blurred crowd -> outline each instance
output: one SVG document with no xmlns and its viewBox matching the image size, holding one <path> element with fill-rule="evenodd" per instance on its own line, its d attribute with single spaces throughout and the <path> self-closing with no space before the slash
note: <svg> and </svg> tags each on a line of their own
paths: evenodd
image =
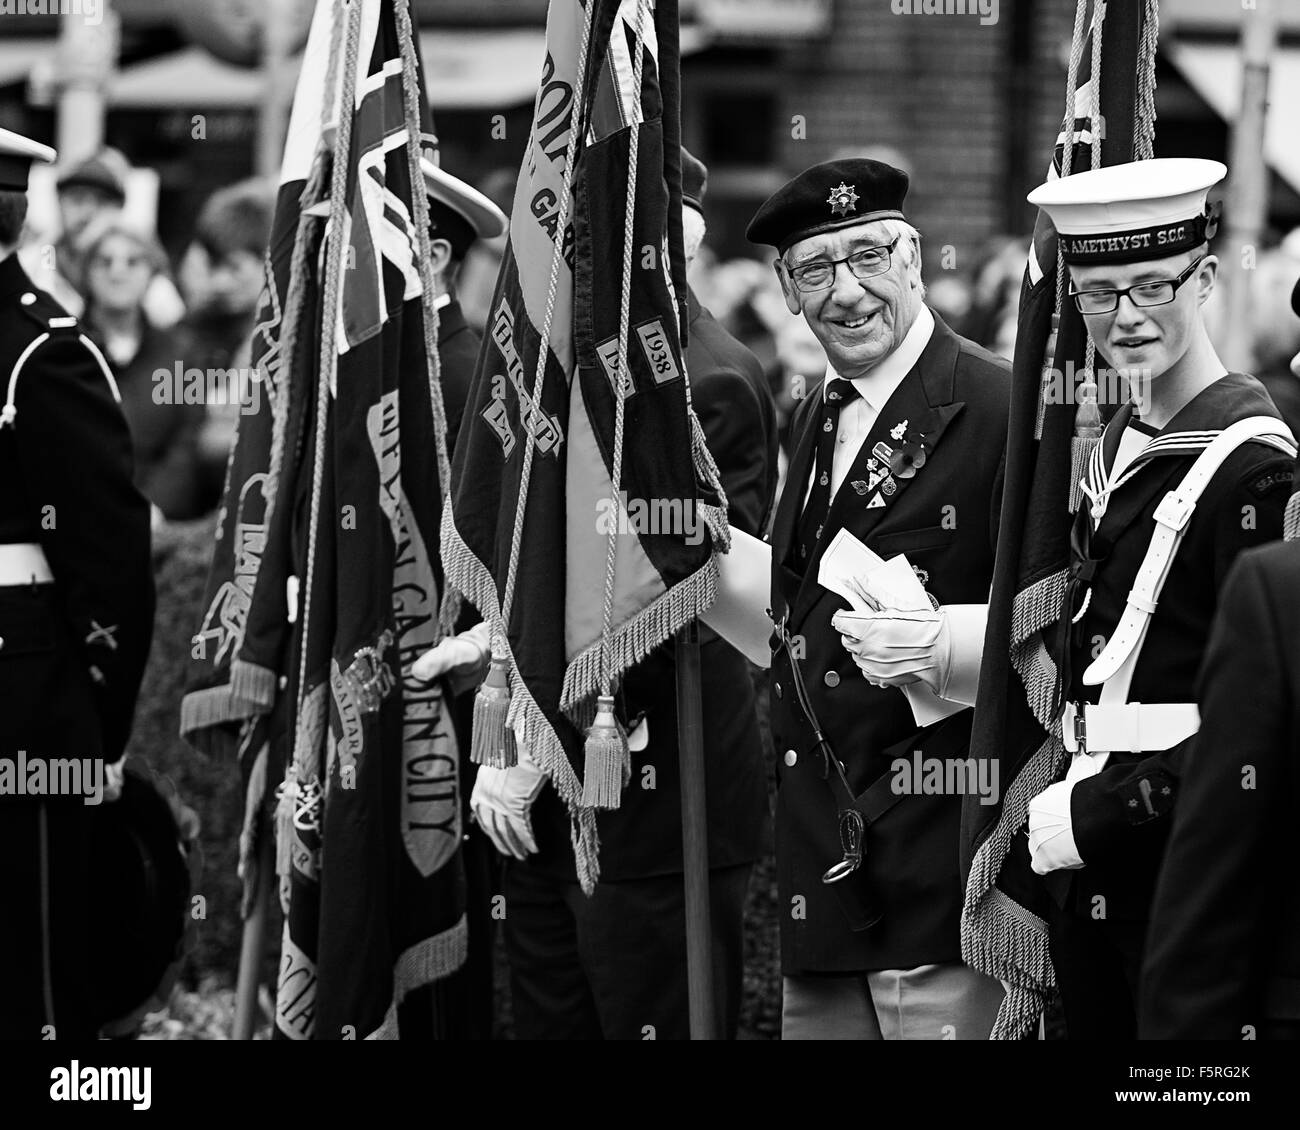
<svg viewBox="0 0 1300 1130">
<path fill-rule="evenodd" d="M 239 398 L 228 394 L 203 403 L 175 403 L 178 384 L 161 377 L 176 370 L 231 371 L 248 381 L 249 355 L 275 201 L 273 184 L 253 178 L 217 189 L 207 200 L 175 265 L 152 232 L 128 220 L 124 208 L 131 166 L 119 152 L 106 149 L 64 170 L 57 180 L 59 231 L 28 231 L 21 257 L 32 278 L 81 319 L 115 373 L 135 447 L 137 483 L 164 519 L 178 522 L 202 517 L 217 508 L 240 409 Z M 692 265 L 690 281 L 702 304 L 763 363 L 778 407 L 784 472 L 790 415 L 802 389 L 824 375 L 827 360 L 804 320 L 788 313 L 771 265 L 750 256 L 721 261 L 704 246 Z M 953 330 L 1010 359 L 1014 350 L 1018 299 L 1029 238 L 1002 234 L 991 238 L 960 269 L 930 272 L 926 299 Z M 1300 375 L 1292 371 L 1291 360 L 1300 350 L 1300 326 L 1285 308 L 1290 287 L 1300 272 L 1299 228 L 1259 257 L 1254 274 L 1254 368 L 1294 431 L 1300 432 Z M 476 244 L 458 277 L 457 296 L 469 323 L 480 330 L 487 318 L 505 236 Z M 514 174 L 503 168 L 486 179 L 483 190 L 509 213 Z M 1206 312 L 1212 332 L 1222 311 Z"/>
</svg>

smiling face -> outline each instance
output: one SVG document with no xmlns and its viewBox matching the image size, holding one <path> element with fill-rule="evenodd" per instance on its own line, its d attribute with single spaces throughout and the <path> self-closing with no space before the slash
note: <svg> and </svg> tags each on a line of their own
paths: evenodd
<svg viewBox="0 0 1300 1130">
<path fill-rule="evenodd" d="M 1208 255 L 1188 280 L 1178 288 L 1171 303 L 1143 308 L 1134 304 L 1130 295 L 1120 297 L 1118 307 L 1110 313 L 1084 316 L 1084 322 L 1096 348 L 1113 368 L 1141 370 L 1153 381 L 1174 367 L 1186 354 L 1199 318 L 1199 309 L 1213 289 L 1217 273 L 1217 258 Z M 1203 248 L 1162 259 L 1122 265 L 1108 264 L 1069 267 L 1074 290 L 1121 289 L 1140 284 L 1174 279 L 1202 253 Z"/>
<path fill-rule="evenodd" d="M 839 260 L 864 249 L 889 245 L 897 230 L 883 220 L 813 235 L 793 245 L 783 255 L 777 270 L 790 312 L 801 313 L 820 342 L 835 372 L 848 379 L 861 375 L 900 345 L 920 310 L 922 293 L 918 250 L 905 234 L 894 247 L 888 272 L 866 279 L 857 279 L 843 262 L 836 265 L 834 281 L 826 289 L 807 294 L 796 289 L 788 270 L 817 261 Z"/>
</svg>

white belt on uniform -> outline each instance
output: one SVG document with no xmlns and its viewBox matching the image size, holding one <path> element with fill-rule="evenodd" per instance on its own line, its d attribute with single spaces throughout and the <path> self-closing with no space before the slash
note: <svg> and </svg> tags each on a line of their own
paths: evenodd
<svg viewBox="0 0 1300 1130">
<path fill-rule="evenodd" d="M 1156 703 L 1083 704 L 1081 717 L 1075 703 L 1067 703 L 1062 717 L 1062 740 L 1068 752 L 1157 752 L 1169 749 L 1195 734 L 1199 727 L 1199 711 L 1196 703 Z"/>
<path fill-rule="evenodd" d="M 54 578 L 45 554 L 41 546 L 35 543 L 0 544 L 0 586 L 11 586 L 52 583 Z"/>
</svg>

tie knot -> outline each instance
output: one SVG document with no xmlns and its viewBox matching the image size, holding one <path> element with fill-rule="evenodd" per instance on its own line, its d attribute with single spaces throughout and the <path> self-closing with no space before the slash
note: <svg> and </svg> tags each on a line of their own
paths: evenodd
<svg viewBox="0 0 1300 1130">
<path fill-rule="evenodd" d="M 826 389 L 826 401 L 838 408 L 851 401 L 859 398 L 860 394 L 856 386 L 849 380 L 837 377 L 829 382 Z"/>
</svg>

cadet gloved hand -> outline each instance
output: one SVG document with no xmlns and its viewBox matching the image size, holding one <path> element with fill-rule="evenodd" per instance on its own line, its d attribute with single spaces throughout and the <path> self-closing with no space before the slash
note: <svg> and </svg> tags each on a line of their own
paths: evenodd
<svg viewBox="0 0 1300 1130">
<path fill-rule="evenodd" d="M 1028 828 L 1032 870 L 1041 876 L 1058 869 L 1076 869 L 1084 866 L 1076 845 L 1072 829 L 1071 798 L 1073 790 L 1078 781 L 1095 774 L 1099 767 L 1088 754 L 1076 754 L 1065 780 L 1052 785 L 1030 800 L 1028 808 Z"/>
<path fill-rule="evenodd" d="M 539 767 L 531 761 L 521 742 L 518 746 L 518 764 L 505 770 L 479 765 L 470 801 L 473 817 L 501 854 L 521 860 L 538 851 L 531 825 L 530 813 L 532 805 L 549 779 Z"/>
<path fill-rule="evenodd" d="M 832 626 L 841 633 L 842 643 L 870 683 L 880 686 L 905 686 L 922 681 L 941 697 L 946 687 L 951 663 L 951 639 L 944 611 L 884 609 L 877 612 L 838 611 L 832 618 Z"/>
<path fill-rule="evenodd" d="M 441 675 L 448 677 L 452 694 L 458 694 L 478 686 L 486 675 L 491 656 L 490 645 L 490 624 L 481 622 L 464 632 L 446 638 L 418 658 L 412 666 L 412 674 L 416 679 L 427 682 Z"/>
</svg>

